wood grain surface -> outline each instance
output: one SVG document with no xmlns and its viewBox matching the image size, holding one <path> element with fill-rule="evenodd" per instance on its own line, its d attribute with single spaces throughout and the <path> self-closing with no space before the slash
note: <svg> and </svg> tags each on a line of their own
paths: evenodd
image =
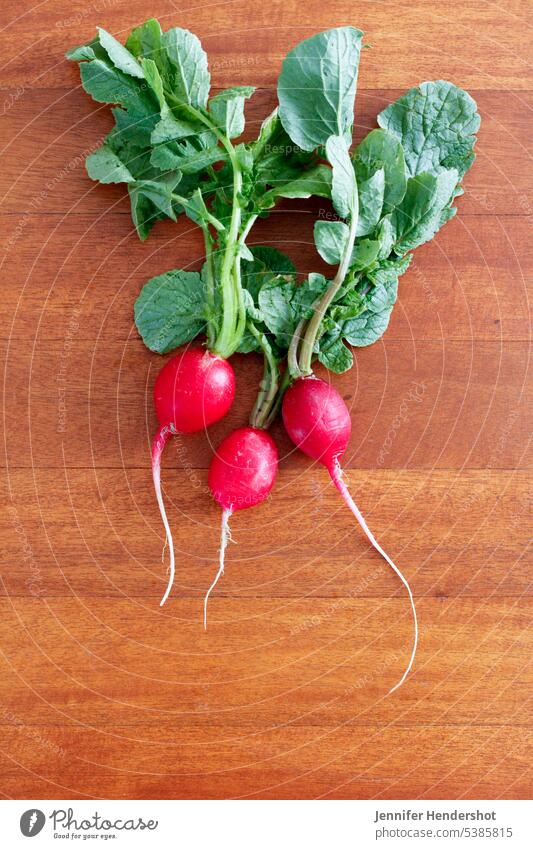
<svg viewBox="0 0 533 849">
<path fill-rule="evenodd" d="M 176 4 L 170 0 L 43 0 L 2 0 L 0 213 L 2 280 L 0 347 L 4 367 L 0 603 L 0 794 L 10 798 L 531 798 L 532 649 L 530 328 L 529 287 L 533 265 L 531 218 L 531 31 L 526 0 L 422 2 L 209 2 Z M 202 260 L 202 240 L 186 219 L 157 225 L 147 243 L 136 240 L 122 189 L 91 184 L 82 161 L 110 128 L 110 115 L 81 91 L 77 69 L 62 58 L 66 49 L 91 37 L 97 23 L 120 37 L 150 15 L 197 32 L 209 55 L 215 88 L 244 83 L 259 86 L 247 112 L 250 135 L 275 101 L 275 84 L 282 57 L 293 44 L 319 30 L 349 22 L 365 30 L 367 44 L 360 69 L 356 136 L 375 125 L 376 112 L 405 89 L 425 79 L 446 78 L 471 90 L 482 116 L 476 163 L 467 176 L 457 218 L 415 255 L 387 334 L 375 346 L 358 351 L 354 370 L 335 379 L 353 414 L 353 435 L 347 458 L 349 483 L 373 529 L 407 575 L 416 597 L 422 634 L 414 672 L 399 692 L 386 696 L 407 663 L 411 637 L 410 610 L 402 587 L 354 526 L 321 468 L 294 452 L 279 423 L 273 430 L 282 458 L 278 484 L 264 506 L 235 516 L 226 573 L 211 601 L 209 630 L 202 629 L 201 600 L 215 568 L 220 515 L 206 494 L 206 471 L 214 446 L 232 426 L 246 421 L 262 366 L 254 356 L 236 358 L 238 400 L 227 419 L 206 433 L 172 443 L 164 460 L 164 482 L 178 554 L 178 578 L 169 605 L 158 607 L 165 580 L 160 522 L 151 487 L 148 447 L 155 422 L 149 394 L 161 360 L 143 347 L 132 324 L 132 304 L 145 278 L 172 267 L 198 268 Z M 254 230 L 251 242 L 276 245 L 290 253 L 302 275 L 321 268 L 312 246 L 312 228 L 320 202 L 286 201 Z"/>
</svg>

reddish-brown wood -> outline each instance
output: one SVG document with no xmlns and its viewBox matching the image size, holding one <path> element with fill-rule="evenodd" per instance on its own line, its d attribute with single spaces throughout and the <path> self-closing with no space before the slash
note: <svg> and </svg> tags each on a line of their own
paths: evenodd
<svg viewBox="0 0 533 849">
<path fill-rule="evenodd" d="M 531 798 L 531 591 L 530 314 L 528 286 L 531 276 L 531 91 L 527 4 L 390 2 L 252 4 L 246 1 L 176 5 L 165 0 L 98 3 L 4 0 L 2 56 L 1 251 L 0 348 L 5 366 L 0 537 L 3 557 L 0 590 L 0 771 L 2 794 L 17 798 L 495 798 Z M 66 48 L 88 39 L 98 23 L 121 37 L 149 14 L 197 32 L 209 53 L 215 87 L 247 83 L 260 86 L 247 111 L 250 133 L 275 102 L 275 83 L 282 57 L 296 41 L 320 29 L 351 22 L 365 30 L 370 44 L 361 67 L 356 134 L 362 135 L 385 104 L 419 80 L 445 77 L 472 90 L 482 115 L 477 162 L 468 175 L 457 218 L 420 251 L 404 279 L 390 328 L 380 344 L 358 351 L 354 370 L 334 380 L 353 412 L 353 436 L 346 459 L 349 483 L 370 523 L 412 583 L 422 634 L 414 673 L 405 686 L 388 698 L 408 659 L 412 625 L 403 588 L 363 538 L 321 469 L 293 451 L 279 423 L 273 430 L 282 459 L 278 484 L 264 506 L 235 516 L 226 573 L 212 598 L 207 633 L 201 628 L 202 597 L 215 569 L 220 516 L 204 489 L 212 447 L 233 425 L 246 421 L 262 366 L 254 356 L 236 358 L 239 397 L 229 417 L 206 434 L 170 443 L 162 473 L 179 555 L 177 585 L 166 608 L 158 605 L 165 581 L 160 523 L 151 488 L 147 446 L 155 424 L 149 393 L 161 360 L 144 349 L 132 325 L 132 304 L 146 277 L 172 267 L 199 268 L 202 242 L 186 220 L 157 226 L 146 244 L 137 242 L 121 187 L 98 187 L 86 177 L 83 159 L 109 129 L 110 117 L 80 90 L 77 69 L 62 58 Z M 277 245 L 292 255 L 302 275 L 320 268 L 312 244 L 312 227 L 321 203 L 286 202 L 254 231 L 252 242 Z"/>
</svg>

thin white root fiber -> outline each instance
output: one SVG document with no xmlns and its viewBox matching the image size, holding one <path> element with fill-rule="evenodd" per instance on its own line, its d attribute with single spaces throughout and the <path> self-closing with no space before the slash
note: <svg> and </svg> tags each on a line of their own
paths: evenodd
<svg viewBox="0 0 533 849">
<path fill-rule="evenodd" d="M 166 535 L 162 557 L 164 557 L 165 549 L 168 544 L 169 558 L 168 580 L 167 587 L 160 603 L 162 607 L 167 600 L 173 584 L 175 575 L 175 559 L 173 541 L 162 494 L 161 483 L 161 456 L 166 443 L 169 437 L 176 433 L 172 425 L 166 425 L 159 430 L 154 440 L 152 450 L 152 473 L 155 492 Z"/>
<path fill-rule="evenodd" d="M 386 561 L 403 583 L 408 593 L 412 609 L 414 624 L 414 640 L 410 659 L 407 667 L 401 679 L 394 687 L 389 690 L 389 695 L 396 690 L 403 684 L 411 669 L 416 654 L 418 639 L 418 624 L 416 610 L 414 600 L 410 586 L 408 582 L 396 565 L 379 544 L 370 530 L 365 520 L 354 501 L 345 482 L 344 482 L 341 468 L 337 460 L 329 470 L 332 480 L 369 540 L 374 547 Z"/>
<path fill-rule="evenodd" d="M 233 541 L 231 536 L 231 532 L 229 524 L 229 520 L 234 510 L 231 507 L 223 510 L 221 522 L 221 536 L 219 552 L 219 569 L 213 582 L 206 593 L 204 601 L 204 630 L 207 630 L 207 606 L 209 597 L 211 592 L 224 572 L 225 552 L 229 541 Z"/>
</svg>

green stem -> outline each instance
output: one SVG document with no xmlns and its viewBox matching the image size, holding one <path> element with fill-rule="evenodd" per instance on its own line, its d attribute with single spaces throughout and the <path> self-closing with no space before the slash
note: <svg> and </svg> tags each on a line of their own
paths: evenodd
<svg viewBox="0 0 533 849">
<path fill-rule="evenodd" d="M 322 297 L 310 320 L 302 342 L 299 360 L 299 370 L 302 376 L 312 374 L 312 362 L 314 347 L 320 327 L 328 308 L 342 285 L 348 271 L 354 247 L 358 220 L 358 211 L 356 207 L 351 217 L 348 239 L 335 277 L 331 284 Z"/>
<path fill-rule="evenodd" d="M 208 316 L 207 317 L 207 338 L 208 348 L 211 350 L 215 342 L 217 331 L 217 326 L 215 314 L 215 282 L 213 258 L 212 248 L 213 244 L 212 238 L 207 225 L 202 227 L 204 237 L 206 257 L 206 295 Z"/>
<path fill-rule="evenodd" d="M 231 142 L 223 132 L 201 111 L 189 105 L 185 106 L 171 93 L 165 92 L 166 96 L 178 106 L 187 112 L 213 132 L 228 154 L 233 170 L 233 189 L 232 212 L 221 269 L 221 278 L 220 282 L 222 297 L 222 323 L 211 350 L 223 358 L 228 358 L 236 349 L 239 343 L 238 328 L 241 328 L 241 336 L 244 329 L 242 319 L 238 320 L 241 309 L 242 293 L 235 288 L 240 289 L 240 274 L 235 278 L 233 271 L 235 260 L 239 261 L 237 250 L 237 243 L 241 220 L 241 210 L 239 197 L 242 189 L 242 174 L 235 150 Z"/>
<path fill-rule="evenodd" d="M 298 362 L 298 350 L 304 328 L 307 322 L 305 318 L 302 318 L 298 324 L 291 339 L 288 351 L 287 362 L 288 360 L 288 369 L 290 373 L 294 378 L 302 376 Z"/>
<path fill-rule="evenodd" d="M 248 236 L 251 229 L 258 217 L 258 215 L 254 213 L 248 220 L 239 238 L 239 245 L 245 244 L 246 239 Z"/>
<path fill-rule="evenodd" d="M 271 347 L 265 335 L 258 330 L 252 322 L 248 322 L 247 327 L 258 343 L 263 351 L 264 363 L 264 370 L 259 393 L 250 417 L 250 423 L 252 427 L 261 428 L 265 428 L 265 422 L 269 415 L 277 394 L 279 385 L 279 371 L 278 364 Z"/>
<path fill-rule="evenodd" d="M 191 204 L 190 200 L 176 193 L 171 193 L 171 198 L 181 205 L 185 207 L 191 207 L 196 213 L 196 209 L 193 204 Z M 210 223 L 217 231 L 221 231 L 225 229 L 223 225 L 217 218 L 212 215 L 207 211 L 206 215 L 208 223 Z"/>
<path fill-rule="evenodd" d="M 233 272 L 234 285 L 238 308 L 238 314 L 235 332 L 235 348 L 237 347 L 245 331 L 247 315 L 243 291 L 241 283 L 240 255 L 236 256 Z"/>
<path fill-rule="evenodd" d="M 241 282 L 241 257 L 240 250 L 258 216 L 254 215 L 250 217 L 238 239 L 233 271 L 235 294 L 238 306 L 238 315 L 235 333 L 235 347 L 239 344 L 245 329 L 247 316 L 243 292 Z"/>
<path fill-rule="evenodd" d="M 241 217 L 241 210 L 239 202 L 239 196 L 242 186 L 242 175 L 233 148 L 231 158 L 234 176 L 232 213 L 221 271 L 221 284 L 223 307 L 222 325 L 216 341 L 213 351 L 226 359 L 234 352 L 240 341 L 236 334 L 238 321 L 239 305 L 242 295 L 240 288 L 240 274 L 236 283 L 232 272 L 235 261 L 239 262 L 237 246 Z"/>
<path fill-rule="evenodd" d="M 269 429 L 278 414 L 283 398 L 284 394 L 291 384 L 293 379 L 287 367 L 284 373 L 275 398 L 270 406 L 268 413 L 264 418 L 262 427 L 266 430 Z"/>
</svg>

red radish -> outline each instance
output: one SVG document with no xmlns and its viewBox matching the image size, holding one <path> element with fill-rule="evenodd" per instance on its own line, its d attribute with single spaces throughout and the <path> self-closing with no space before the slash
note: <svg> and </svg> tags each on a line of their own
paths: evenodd
<svg viewBox="0 0 533 849">
<path fill-rule="evenodd" d="M 246 426 L 237 429 L 227 436 L 219 446 L 210 466 L 208 479 L 209 487 L 214 498 L 222 508 L 221 541 L 219 553 L 219 570 L 205 597 L 204 606 L 204 628 L 207 628 L 207 605 L 209 596 L 224 571 L 224 560 L 227 544 L 231 537 L 229 526 L 229 520 L 233 512 L 255 506 L 264 500 L 270 492 L 275 481 L 278 465 L 278 453 L 272 437 L 263 429 Z"/>
<path fill-rule="evenodd" d="M 375 539 L 353 499 L 343 478 L 339 459 L 346 450 L 351 435 L 351 421 L 349 412 L 341 396 L 332 385 L 312 375 L 297 379 L 284 395 L 282 410 L 284 425 L 292 441 L 307 455 L 323 464 L 328 470 L 335 485 L 371 543 L 391 567 L 406 587 L 411 604 L 414 620 L 414 641 L 409 663 L 401 679 L 389 692 L 391 693 L 402 685 L 410 670 L 415 657 L 418 639 L 418 626 L 415 605 L 409 584 L 398 568 Z"/>
<path fill-rule="evenodd" d="M 152 474 L 158 504 L 165 529 L 170 558 L 168 584 L 160 605 L 164 604 L 168 597 L 174 580 L 175 562 L 172 536 L 165 509 L 161 489 L 160 470 L 161 456 L 168 438 L 179 433 L 193 433 L 201 430 L 225 416 L 232 404 L 235 392 L 235 378 L 233 370 L 229 362 L 201 348 L 190 348 L 172 358 L 159 372 L 154 388 L 154 402 L 160 427 L 152 443 Z"/>
</svg>

